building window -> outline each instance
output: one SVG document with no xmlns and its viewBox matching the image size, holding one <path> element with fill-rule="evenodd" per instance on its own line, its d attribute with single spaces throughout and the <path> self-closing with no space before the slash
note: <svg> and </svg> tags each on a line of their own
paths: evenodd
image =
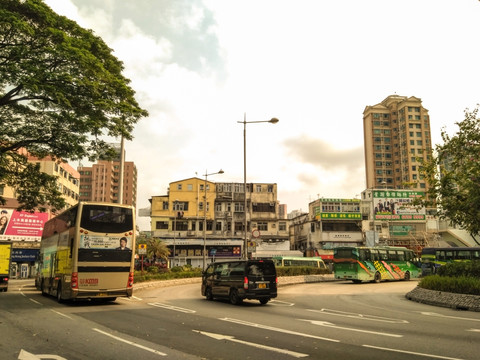
<svg viewBox="0 0 480 360">
<path fill-rule="evenodd" d="M 258 222 L 257 225 L 257 229 L 260 231 L 268 231 L 268 223 L 266 222 Z"/>
<path fill-rule="evenodd" d="M 193 189 L 193 184 L 187 184 L 187 189 L 188 191 L 192 191 Z"/>
<path fill-rule="evenodd" d="M 260 192 L 258 193 L 262 192 L 262 186 L 260 185 L 256 185 L 256 192 Z"/>
<path fill-rule="evenodd" d="M 215 230 L 217 231 L 221 231 L 222 229 L 222 223 L 220 222 L 216 222 L 215 226 Z"/>
<path fill-rule="evenodd" d="M 273 193 L 273 185 L 268 185 L 268 190 L 266 190 L 270 193 Z"/>
<path fill-rule="evenodd" d="M 279 231 L 286 231 L 286 222 L 279 222 Z"/>
<path fill-rule="evenodd" d="M 168 222 L 162 221 L 157 221 L 156 223 L 156 227 L 154 227 L 158 230 L 163 229 L 168 229 Z"/>
<path fill-rule="evenodd" d="M 244 212 L 244 204 L 242 203 L 236 202 L 235 205 L 235 212 Z"/>
<path fill-rule="evenodd" d="M 182 184 L 177 184 L 177 190 L 182 190 Z"/>
</svg>

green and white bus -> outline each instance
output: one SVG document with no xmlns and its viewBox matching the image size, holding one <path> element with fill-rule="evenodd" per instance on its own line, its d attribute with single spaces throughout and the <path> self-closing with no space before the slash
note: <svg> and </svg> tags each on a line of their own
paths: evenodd
<svg viewBox="0 0 480 360">
<path fill-rule="evenodd" d="M 370 281 L 379 282 L 385 280 L 408 280 L 419 277 L 420 271 L 415 262 L 415 256 L 412 250 L 402 247 L 339 247 L 334 249 L 334 273 L 335 279 L 351 280 L 355 283 L 359 283 L 363 281 Z"/>
</svg>

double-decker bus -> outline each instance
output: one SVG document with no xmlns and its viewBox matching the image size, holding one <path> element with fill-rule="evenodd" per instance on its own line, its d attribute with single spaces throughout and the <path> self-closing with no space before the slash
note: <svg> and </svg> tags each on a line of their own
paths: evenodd
<svg viewBox="0 0 480 360">
<path fill-rule="evenodd" d="M 450 262 L 480 260 L 480 247 L 427 247 L 422 249 L 421 259 L 422 265 L 422 276 L 433 274 L 435 274 L 439 267 Z"/>
<path fill-rule="evenodd" d="M 318 257 L 303 257 L 281 256 L 275 256 L 271 258 L 276 266 L 304 266 L 320 268 L 325 269 L 326 266 L 322 258 Z"/>
<path fill-rule="evenodd" d="M 100 299 L 113 301 L 118 297 L 131 297 L 133 290 L 134 255 L 135 241 L 135 212 L 132 206 L 108 203 L 80 202 L 45 223 L 41 242 L 36 287 L 45 295 L 55 296 L 59 302 L 72 299 Z"/>
<path fill-rule="evenodd" d="M 339 247 L 334 249 L 334 275 L 336 279 L 352 280 L 355 284 L 364 281 L 373 281 L 378 283 L 383 280 L 410 280 L 410 278 L 418 278 L 420 271 L 416 264 L 414 252 L 412 250 L 402 247 Z"/>
</svg>

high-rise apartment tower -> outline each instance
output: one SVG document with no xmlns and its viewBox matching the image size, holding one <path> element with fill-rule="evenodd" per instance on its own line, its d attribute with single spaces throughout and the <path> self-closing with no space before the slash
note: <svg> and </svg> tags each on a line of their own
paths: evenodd
<svg viewBox="0 0 480 360">
<path fill-rule="evenodd" d="M 419 191 L 425 191 L 427 186 L 419 171 L 421 164 L 419 159 L 428 159 L 431 155 L 432 148 L 429 113 L 423 106 L 420 98 L 395 95 L 390 95 L 379 104 L 366 107 L 363 113 L 364 143 L 366 178 L 366 187 L 378 189 L 386 188 L 393 189 L 415 189 Z"/>
</svg>

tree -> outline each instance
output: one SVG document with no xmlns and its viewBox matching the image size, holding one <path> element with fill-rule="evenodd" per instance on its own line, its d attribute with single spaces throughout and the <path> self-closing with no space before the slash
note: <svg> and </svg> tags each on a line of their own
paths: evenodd
<svg viewBox="0 0 480 360">
<path fill-rule="evenodd" d="M 148 115 L 147 111 L 140 108 L 134 97 L 135 93 L 129 86 L 129 80 L 122 75 L 123 65 L 112 53 L 111 49 L 91 31 L 82 28 L 77 23 L 55 13 L 40 0 L 2 0 L 0 11 L 0 186 L 12 186 L 17 192 L 20 209 L 31 210 L 44 206 L 62 208 L 63 202 L 55 184 L 55 178 L 39 172 L 39 168 L 27 162 L 24 149 L 30 154 L 42 158 L 49 156 L 57 160 L 65 159 L 76 160 L 84 158 L 94 161 L 102 154 L 108 158 L 114 155 L 114 148 L 101 139 L 106 136 L 121 137 L 131 141 L 133 128 L 140 118 Z M 5 199 L 0 196 L 0 203 L 5 203 Z"/>
<path fill-rule="evenodd" d="M 429 201 L 427 205 L 437 204 L 437 214 L 442 218 L 447 219 L 467 230 L 475 241 L 480 231 L 480 164 L 478 160 L 480 152 L 480 121 L 477 107 L 472 111 L 465 110 L 465 120 L 456 123 L 459 128 L 458 133 L 451 137 L 443 129 L 441 133 L 443 144 L 436 146 L 436 154 L 428 161 L 424 163 L 423 173 L 428 181 L 429 189 L 427 193 Z"/>
<path fill-rule="evenodd" d="M 170 251 L 167 246 L 163 241 L 156 239 L 151 238 L 147 240 L 147 255 L 149 258 L 162 259 L 166 262 L 168 261 L 168 258 L 170 254 Z"/>
</svg>

